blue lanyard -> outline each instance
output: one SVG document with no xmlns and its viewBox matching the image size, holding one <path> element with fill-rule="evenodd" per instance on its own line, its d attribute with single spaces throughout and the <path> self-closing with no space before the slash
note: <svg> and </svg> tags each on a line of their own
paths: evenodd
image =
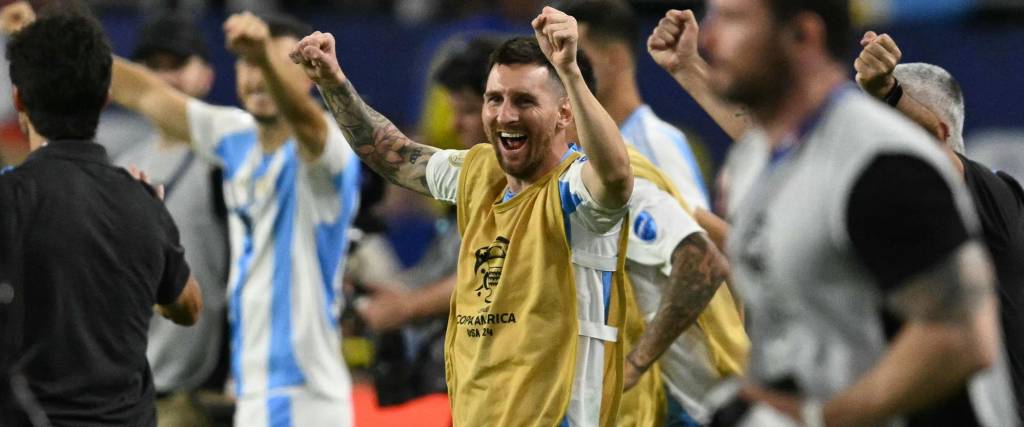
<svg viewBox="0 0 1024 427">
<path fill-rule="evenodd" d="M 820 124 L 825 112 L 850 90 L 856 90 L 851 83 L 845 83 L 837 86 L 830 91 L 825 101 L 807 118 L 801 123 L 796 132 L 785 136 L 778 146 L 772 149 L 767 170 L 773 169 L 804 145 L 809 134 Z"/>
</svg>

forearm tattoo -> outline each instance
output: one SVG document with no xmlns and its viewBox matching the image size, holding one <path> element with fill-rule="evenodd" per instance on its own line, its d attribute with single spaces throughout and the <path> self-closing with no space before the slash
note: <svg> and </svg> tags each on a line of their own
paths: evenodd
<svg viewBox="0 0 1024 427">
<path fill-rule="evenodd" d="M 724 258 L 714 245 L 702 233 L 694 233 L 687 237 L 675 248 L 672 258 L 672 270 L 655 317 L 647 327 L 638 344 L 631 354 L 630 360 L 646 369 L 666 350 L 677 337 L 695 322 L 728 274 L 728 268 Z"/>
<path fill-rule="evenodd" d="M 889 296 L 888 303 L 891 309 L 903 319 L 916 321 L 960 323 L 967 322 L 984 300 L 993 294 L 993 272 L 987 255 L 978 242 L 970 242 L 957 249 L 947 258 L 934 267 L 909 279 L 899 290 Z"/>
<path fill-rule="evenodd" d="M 371 168 L 392 183 L 426 195 L 430 195 L 426 177 L 426 166 L 430 156 L 437 150 L 432 147 L 416 143 L 403 134 L 398 128 L 385 117 L 367 105 L 358 94 L 350 82 L 329 88 L 319 88 L 326 104 L 355 153 Z"/>
</svg>

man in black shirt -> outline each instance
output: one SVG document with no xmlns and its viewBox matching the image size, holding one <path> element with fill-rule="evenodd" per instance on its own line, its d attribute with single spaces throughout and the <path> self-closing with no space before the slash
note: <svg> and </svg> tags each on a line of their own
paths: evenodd
<svg viewBox="0 0 1024 427">
<path fill-rule="evenodd" d="M 154 304 L 162 315 L 181 324 L 193 324 L 202 305 L 199 288 L 186 265 L 175 225 L 153 190 L 110 162 L 103 147 L 91 141 L 108 94 L 111 75 L 111 49 L 98 24 L 90 18 L 75 16 L 53 16 L 36 21 L 14 35 L 6 48 L 20 123 L 33 151 L 24 164 L 0 176 L 0 223 L 8 223 L 17 242 L 24 298 L 23 340 L 16 354 L 16 364 L 52 425 L 155 425 L 154 388 L 145 355 L 147 331 Z"/>
<path fill-rule="evenodd" d="M 963 95 L 957 81 L 945 70 L 935 65 L 920 63 L 898 64 L 902 53 L 890 36 L 868 31 L 860 43 L 865 47 L 855 64 L 859 85 L 868 93 L 888 102 L 931 133 L 942 143 L 941 147 L 963 178 L 979 219 L 985 244 L 991 254 L 998 281 L 997 286 L 1004 342 L 1018 409 L 1024 408 L 1024 193 L 1021 186 L 1012 176 L 1000 171 L 995 171 L 965 156 L 962 132 L 965 117 Z"/>
</svg>

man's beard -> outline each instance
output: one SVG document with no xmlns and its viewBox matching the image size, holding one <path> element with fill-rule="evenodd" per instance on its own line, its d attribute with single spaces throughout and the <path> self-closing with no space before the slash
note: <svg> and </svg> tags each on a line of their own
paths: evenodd
<svg viewBox="0 0 1024 427">
<path fill-rule="evenodd" d="M 273 125 L 278 123 L 280 119 L 280 115 L 259 115 L 250 113 L 256 121 L 258 123 L 262 125 Z"/>
<path fill-rule="evenodd" d="M 524 162 L 519 162 L 517 170 L 511 170 L 509 165 L 506 163 L 499 146 L 500 142 L 495 145 L 495 154 L 502 171 L 511 176 L 521 180 L 527 180 L 533 178 L 536 174 L 537 170 L 543 162 L 543 151 L 539 152 L 531 151 L 537 148 L 532 146 L 525 148 L 529 151 Z"/>
<path fill-rule="evenodd" d="M 722 98 L 736 104 L 745 106 L 755 110 L 773 109 L 778 102 L 792 87 L 794 80 L 793 69 L 783 56 L 777 53 L 777 49 L 768 49 L 759 61 L 761 65 L 756 72 L 736 78 L 730 85 L 722 89 L 719 94 Z"/>
</svg>

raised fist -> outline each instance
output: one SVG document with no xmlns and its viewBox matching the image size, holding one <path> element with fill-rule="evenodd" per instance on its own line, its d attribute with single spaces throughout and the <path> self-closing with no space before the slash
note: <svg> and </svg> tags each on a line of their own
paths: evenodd
<svg viewBox="0 0 1024 427">
<path fill-rule="evenodd" d="M 223 26 L 227 49 L 247 61 L 253 63 L 261 63 L 267 60 L 267 48 L 270 38 L 269 28 L 263 20 L 249 12 L 243 12 L 229 17 Z"/>
<path fill-rule="evenodd" d="M 346 82 L 346 78 L 339 65 L 335 50 L 335 40 L 332 34 L 317 31 L 301 40 L 291 52 L 290 57 L 294 63 L 301 65 L 309 78 L 315 82 L 318 86 L 325 87 L 341 85 Z"/>
<path fill-rule="evenodd" d="M 698 43 L 699 27 L 693 12 L 689 10 L 682 11 L 672 9 L 661 20 L 647 41 L 648 51 L 655 63 L 673 75 L 678 72 L 684 72 L 694 64 L 703 61 L 698 52 Z"/>
<path fill-rule="evenodd" d="M 863 49 L 855 61 L 854 66 L 856 73 L 856 81 L 863 90 L 877 98 L 884 98 L 892 89 L 896 82 L 893 72 L 902 55 L 900 50 L 891 37 L 887 34 L 878 35 L 872 31 L 867 31 L 860 42 Z"/>
<path fill-rule="evenodd" d="M 576 19 L 552 7 L 544 7 L 540 15 L 531 22 L 534 29 L 536 38 L 543 53 L 558 71 L 570 71 L 572 67 L 576 65 L 577 46 L 579 37 Z"/>
<path fill-rule="evenodd" d="M 11 35 L 19 31 L 26 26 L 34 21 L 36 17 L 32 6 L 26 1 L 16 1 L 0 9 L 0 30 L 6 35 Z"/>
</svg>

